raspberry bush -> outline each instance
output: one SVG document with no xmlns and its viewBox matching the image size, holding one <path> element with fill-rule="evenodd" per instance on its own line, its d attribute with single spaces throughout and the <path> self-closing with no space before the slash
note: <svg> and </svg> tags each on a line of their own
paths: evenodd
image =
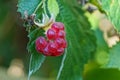
<svg viewBox="0 0 120 80">
<path fill-rule="evenodd" d="M 103 0 L 96 2 L 98 1 L 92 0 L 63 0 L 19 0 L 18 5 L 18 12 L 21 13 L 21 17 L 24 21 L 24 25 L 28 33 L 29 40 L 27 48 L 29 53 L 31 54 L 29 67 L 29 71 L 28 80 L 30 80 L 30 76 L 38 70 L 44 63 L 47 58 L 46 57 L 52 58 L 59 66 L 60 64 L 59 69 L 56 75 L 57 75 L 56 79 L 59 80 L 83 80 L 83 74 L 85 66 L 88 62 L 93 60 L 93 58 L 97 56 L 96 62 L 105 68 L 111 67 L 115 68 L 119 68 L 119 62 L 113 58 L 120 54 L 116 53 L 116 51 L 118 51 L 119 47 L 119 43 L 118 45 L 117 42 L 113 45 L 117 45 L 111 49 L 112 48 L 109 48 L 104 39 L 103 36 L 101 38 L 101 32 L 99 28 L 93 29 L 94 22 L 93 24 L 92 20 L 94 17 L 91 19 L 87 16 L 88 11 L 90 13 L 94 12 L 96 9 L 106 14 L 111 21 L 115 27 L 113 29 L 110 34 L 114 35 L 120 38 L 119 35 L 119 26 L 116 21 L 120 21 L 119 20 L 118 18 L 112 10 L 115 8 L 117 12 L 116 14 L 119 12 L 119 8 L 116 8 L 116 5 L 118 5 L 117 0 L 109 0 L 105 1 Z M 96 6 L 95 8 L 91 5 L 86 9 L 85 10 L 83 6 L 88 3 L 90 3 Z M 105 31 L 103 28 L 103 33 L 106 37 L 109 31 Z M 60 59 L 61 63 L 57 62 L 57 61 L 56 57 Z M 105 55 L 105 59 L 100 56 L 104 54 Z M 110 60 L 106 59 L 106 55 L 110 55 L 108 56 Z M 112 57 L 113 54 L 111 53 L 115 53 Z M 113 16 L 115 16 L 114 20 Z M 91 27 L 92 24 L 92 29 Z M 105 54 L 108 53 L 110 54 Z M 52 65 L 51 63 L 50 66 Z"/>
</svg>

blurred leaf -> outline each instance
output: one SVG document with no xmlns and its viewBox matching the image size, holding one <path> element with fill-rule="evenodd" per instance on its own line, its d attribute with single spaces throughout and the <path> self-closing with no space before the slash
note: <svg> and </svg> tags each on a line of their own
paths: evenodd
<svg viewBox="0 0 120 80">
<path fill-rule="evenodd" d="M 96 30 L 95 28 L 95 33 L 97 40 L 97 48 L 95 54 L 95 59 L 98 64 L 102 66 L 108 63 L 109 59 L 109 49 L 106 42 L 105 41 L 103 35 L 103 33 L 97 28 Z"/>
<path fill-rule="evenodd" d="M 89 2 L 96 6 L 101 12 L 105 13 L 101 6 L 101 4 L 100 0 L 89 0 Z"/>
<path fill-rule="evenodd" d="M 7 15 L 10 14 L 11 11 L 12 13 L 11 9 L 12 8 L 8 6 L 10 5 L 10 1 L 8 1 L 9 3 L 8 5 L 5 1 L 2 1 L 0 0 L 0 27 L 5 27 L 1 25 L 3 24 L 5 20 Z"/>
<path fill-rule="evenodd" d="M 56 0 L 48 0 L 48 9 L 50 13 L 51 14 L 52 14 L 56 17 L 57 16 L 59 12 L 59 8 L 58 4 Z"/>
<path fill-rule="evenodd" d="M 7 5 L 3 6 L 0 6 L 0 23 L 0 27 L 4 27 L 5 26 L 1 26 L 1 23 L 2 25 L 5 20 L 6 18 L 6 14 L 7 16 L 9 9 L 8 11 L 8 7 L 5 6 Z"/>
<path fill-rule="evenodd" d="M 45 56 L 44 56 L 41 54 L 35 53 L 35 52 L 31 54 L 30 61 L 29 70 L 29 74 L 28 78 L 30 78 L 30 76 L 38 70 L 39 70 L 39 69 L 44 61 L 45 60 Z"/>
<path fill-rule="evenodd" d="M 93 34 L 93 32 L 94 31 L 90 30 L 90 26 L 89 21 L 88 23 L 86 16 L 85 18 L 84 13 L 80 8 L 76 7 L 73 8 L 73 6 L 70 7 L 70 6 L 66 4 L 68 2 L 66 1 L 63 2 L 62 0 L 60 1 L 58 1 L 58 3 L 60 7 L 60 16 L 58 20 L 62 21 L 65 25 L 66 33 L 67 37 L 68 47 L 63 57 L 63 58 L 59 72 L 57 78 L 59 80 L 82 80 L 82 75 L 84 64 L 86 64 L 89 59 L 90 59 L 91 55 L 91 54 L 95 49 L 95 42 L 96 40 Z"/>
<path fill-rule="evenodd" d="M 99 29 L 96 29 L 95 32 L 97 40 L 97 49 L 95 53 L 95 59 L 98 64 L 101 65 L 102 68 L 116 68 L 120 69 L 120 64 L 119 57 L 120 53 L 119 55 L 120 46 L 120 43 L 119 43 L 111 48 L 108 48 L 108 46 L 105 41 L 102 33 Z"/>
<path fill-rule="evenodd" d="M 120 20 L 120 14 L 119 16 L 120 9 L 119 5 L 120 1 L 118 0 L 100 0 L 102 1 L 102 5 L 103 11 L 104 9 L 108 17 L 116 29 L 120 32 L 120 23 L 119 18 Z"/>
<path fill-rule="evenodd" d="M 120 76 L 118 75 L 120 75 L 120 71 L 116 69 L 103 69 L 99 68 L 95 68 L 91 70 L 87 73 L 86 74 L 84 77 L 84 80 L 120 80 Z"/>
<path fill-rule="evenodd" d="M 36 38 L 42 35 L 45 35 L 43 33 L 45 32 L 41 29 L 37 28 L 38 29 L 32 29 L 32 31 L 30 32 L 28 36 L 30 40 L 27 47 L 28 50 L 31 54 L 30 62 L 29 69 L 29 74 L 28 78 L 30 78 L 30 76 L 40 68 L 45 59 L 45 56 L 44 56 L 40 53 L 37 52 L 35 48 L 35 42 Z"/>
<path fill-rule="evenodd" d="M 21 13 L 22 17 L 24 17 L 24 12 L 27 11 L 28 15 L 31 15 L 33 12 L 34 14 L 34 12 L 37 7 L 38 5 L 39 7 L 39 5 L 41 1 L 42 0 L 19 0 L 18 5 L 18 10 L 17 11 Z"/>
<path fill-rule="evenodd" d="M 120 50 L 120 43 L 119 43 L 113 47 L 109 50 L 109 55 L 110 53 L 109 57 L 110 55 L 109 61 L 107 65 L 104 67 L 111 68 L 116 68 L 120 69 L 120 56 L 119 58 L 120 54 L 119 52 Z"/>
</svg>

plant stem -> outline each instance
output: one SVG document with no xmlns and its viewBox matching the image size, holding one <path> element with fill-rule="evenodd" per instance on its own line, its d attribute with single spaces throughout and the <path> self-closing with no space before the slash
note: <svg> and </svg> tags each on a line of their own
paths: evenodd
<svg viewBox="0 0 120 80">
<path fill-rule="evenodd" d="M 46 3 L 45 5 L 46 0 L 42 0 L 43 4 L 43 8 L 45 15 L 47 15 L 46 8 Z"/>
<path fill-rule="evenodd" d="M 35 14 L 41 5 L 42 5 L 43 9 L 45 14 L 47 15 L 46 8 L 46 3 L 45 5 L 46 0 L 42 0 L 38 5 L 35 10 L 33 14 Z"/>
<path fill-rule="evenodd" d="M 61 74 L 61 72 L 63 68 L 65 59 L 66 59 L 67 51 L 66 49 L 65 52 L 63 56 L 60 68 L 58 73 L 57 78 L 56 80 L 59 80 L 59 78 Z"/>
</svg>

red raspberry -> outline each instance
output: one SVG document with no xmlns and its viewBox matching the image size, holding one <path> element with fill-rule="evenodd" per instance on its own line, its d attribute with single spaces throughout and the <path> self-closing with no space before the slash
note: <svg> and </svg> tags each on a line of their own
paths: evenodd
<svg viewBox="0 0 120 80">
<path fill-rule="evenodd" d="M 59 56 L 63 54 L 64 52 L 64 48 L 58 48 L 56 54 L 59 54 L 56 56 Z"/>
<path fill-rule="evenodd" d="M 61 38 L 65 38 L 65 32 L 62 30 L 60 30 L 57 35 L 57 37 Z"/>
<path fill-rule="evenodd" d="M 51 55 L 50 51 L 48 47 L 48 43 L 47 46 L 44 48 L 43 53 L 45 56 L 50 56 Z"/>
<path fill-rule="evenodd" d="M 51 56 L 59 56 L 63 54 L 64 52 L 64 48 L 58 48 L 55 54 L 54 52 Z"/>
<path fill-rule="evenodd" d="M 43 55 L 48 56 L 59 56 L 63 54 L 64 53 L 64 49 L 67 47 L 67 43 L 65 39 L 64 24 L 60 22 L 55 22 L 51 25 L 51 29 L 48 29 L 47 34 L 46 33 L 47 39 L 49 41 L 45 41 L 47 40 L 43 37 L 40 37 L 36 39 L 35 46 L 36 44 L 36 49 L 40 54 L 40 51 Z"/>
<path fill-rule="evenodd" d="M 36 47 L 36 50 L 39 52 L 43 52 L 43 49 L 46 47 L 47 43 L 47 42 L 44 37 L 41 37 L 37 38 L 35 43 Z"/>
<path fill-rule="evenodd" d="M 65 48 L 66 48 L 66 44 L 67 45 L 65 40 L 61 38 L 57 38 L 55 41 L 55 43 L 56 43 L 58 48 L 62 48 L 60 47 Z"/>
<path fill-rule="evenodd" d="M 60 22 L 54 22 L 51 26 L 51 28 L 55 30 L 57 32 L 60 30 L 64 30 L 64 24 Z"/>
<path fill-rule="evenodd" d="M 49 29 L 47 32 L 47 38 L 51 40 L 56 38 L 56 33 L 53 29 Z"/>
<path fill-rule="evenodd" d="M 57 45 L 53 42 L 50 42 L 48 46 L 49 50 L 51 54 L 56 53 L 57 49 Z"/>
<path fill-rule="evenodd" d="M 63 48 L 66 48 L 67 47 L 67 43 L 65 39 L 64 42 Z"/>
</svg>

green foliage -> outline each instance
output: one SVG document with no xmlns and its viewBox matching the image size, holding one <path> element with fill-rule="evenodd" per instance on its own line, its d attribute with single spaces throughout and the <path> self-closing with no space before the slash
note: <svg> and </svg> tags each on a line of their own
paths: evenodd
<svg viewBox="0 0 120 80">
<path fill-rule="evenodd" d="M 36 52 L 36 51 L 32 54 L 31 55 L 29 67 L 29 73 L 28 78 L 30 78 L 30 76 L 38 70 L 39 70 L 39 69 L 44 61 L 45 60 L 45 56 L 41 54 L 37 53 Z"/>
<path fill-rule="evenodd" d="M 90 72 L 86 74 L 84 80 L 120 80 L 120 76 L 118 75 L 120 75 L 120 71 L 116 69 L 105 69 L 97 68 L 99 69 L 94 69 L 90 71 Z"/>
<path fill-rule="evenodd" d="M 22 17 L 24 17 L 25 10 L 28 14 L 29 15 L 31 15 L 35 10 L 39 4 L 40 4 L 41 0 L 19 0 L 18 5 L 18 10 L 17 11 L 21 13 Z"/>
<path fill-rule="evenodd" d="M 29 74 L 28 78 L 30 78 L 31 75 L 38 70 L 45 59 L 45 56 L 44 56 L 36 51 L 35 46 L 35 41 L 37 37 L 44 35 L 44 31 L 42 29 L 36 28 L 34 25 L 32 28 L 28 28 L 29 32 L 28 36 L 29 38 L 29 42 L 27 48 L 28 50 L 31 54 L 30 62 L 29 67 Z M 24 16 L 25 11 L 27 11 L 27 12 L 30 16 L 36 9 L 37 8 L 40 6 L 41 0 L 19 0 L 18 5 L 18 12 L 20 12 L 23 18 Z M 30 25 L 29 27 L 31 27 Z"/>
<path fill-rule="evenodd" d="M 59 12 L 59 8 L 58 4 L 56 0 L 48 0 L 48 9 L 50 13 L 51 14 L 52 14 L 56 17 L 57 16 Z"/>
<path fill-rule="evenodd" d="M 102 3 L 98 0 L 89 0 L 89 2 L 96 6 L 101 12 L 105 13 L 103 9 L 102 8 L 100 3 Z"/>
<path fill-rule="evenodd" d="M 120 64 L 119 59 L 119 55 L 120 43 L 118 43 L 111 48 L 109 48 L 104 38 L 105 34 L 97 27 L 95 28 L 94 29 L 95 34 L 97 41 L 96 39 L 97 45 L 95 55 L 95 62 L 97 62 L 97 64 L 101 65 L 99 66 L 106 69 L 109 68 L 113 68 L 120 69 L 120 65 L 118 64 Z M 93 17 L 93 15 L 89 17 L 90 19 L 91 17 L 93 18 L 91 19 L 92 23 L 91 21 L 92 25 L 94 22 L 96 23 L 99 21 Z M 99 26 L 95 24 L 94 24 L 93 26 Z M 108 24 L 107 22 L 106 24 Z M 92 20 L 93 19 L 93 20 L 92 22 Z"/>
<path fill-rule="evenodd" d="M 66 37 L 67 41 L 68 44 L 62 59 L 60 69 L 59 68 L 57 79 L 60 80 L 82 80 L 83 78 L 83 74 L 84 66 L 92 57 L 95 50 L 96 48 L 96 58 L 101 65 L 104 65 L 105 68 L 120 68 L 119 56 L 119 51 L 120 43 L 110 49 L 104 41 L 102 33 L 97 29 L 96 28 L 95 33 L 91 30 L 91 26 L 84 14 L 84 12 L 75 0 L 70 0 L 72 1 L 66 0 L 44 0 L 46 1 L 45 4 L 47 3 L 49 5 L 40 5 L 45 2 L 41 0 L 19 0 L 18 7 L 18 12 L 20 12 L 23 18 L 24 16 L 24 12 L 27 11 L 29 15 L 34 13 L 41 18 L 41 14 L 44 13 L 46 12 L 44 11 L 48 10 L 50 14 L 53 14 L 58 17 L 56 17 L 57 21 L 62 22 L 65 24 Z M 32 26 L 28 27 L 28 33 L 29 41 L 27 49 L 31 54 L 29 69 L 29 77 L 40 68 L 46 57 L 36 51 L 35 46 L 35 41 L 37 37 L 41 36 L 45 36 L 44 33 L 45 33 L 44 30 L 35 26 Z M 119 10 L 118 6 L 119 4 L 118 0 L 102 0 L 102 6 L 109 18 L 112 22 L 118 31 L 120 32 L 119 14 Z M 96 3 L 98 7 L 102 10 L 99 4 L 100 3 Z M 96 47 L 96 39 L 97 37 L 97 50 Z M 94 4 L 95 0 L 89 0 L 93 2 Z M 44 12 L 42 12 L 42 8 L 47 10 L 43 10 Z M 95 38 L 94 34 L 96 34 L 96 38 Z M 112 11 L 115 10 L 117 11 Z"/>
<path fill-rule="evenodd" d="M 59 1 L 58 2 L 60 9 L 60 13 L 58 16 L 58 20 L 64 23 L 65 24 L 66 34 L 67 34 L 66 38 L 68 43 L 68 47 L 66 50 L 65 54 L 64 54 L 62 62 L 59 73 L 58 74 L 58 79 L 61 80 L 80 80 L 82 79 L 82 75 L 84 67 L 84 64 L 86 64 L 90 58 L 91 57 L 91 53 L 95 50 L 95 43 L 94 43 L 96 39 L 95 38 L 91 29 L 90 31 L 90 26 L 89 22 L 88 22 L 86 17 L 84 16 L 84 12 L 78 7 L 72 6 L 71 9 L 69 8 L 71 4 L 69 5 L 64 4 L 67 2 Z M 38 36 L 43 35 L 44 31 L 41 29 L 35 27 L 36 29 L 33 28 L 34 26 L 30 29 L 29 36 L 28 36 L 30 40 L 28 44 L 28 50 L 31 54 L 31 57 L 29 69 L 29 76 L 30 78 L 31 74 L 35 72 L 39 69 L 45 58 L 43 55 L 37 53 L 37 52 L 35 49 L 35 41 Z M 18 6 L 18 10 L 24 17 L 24 11 L 26 11 L 27 9 L 28 14 L 32 14 L 37 6 L 40 4 L 40 1 L 30 1 L 20 0 Z M 50 13 L 54 13 L 56 16 L 59 12 L 59 9 L 57 3 L 54 1 L 49 0 L 48 3 L 48 11 L 49 9 Z M 35 7 L 31 7 L 31 3 L 33 6 Z M 28 4 L 25 6 L 26 2 Z M 55 6 L 56 6 L 56 8 L 52 7 Z M 55 8 L 55 12 L 54 10 Z M 80 35 L 77 35 L 78 34 Z"/>
<path fill-rule="evenodd" d="M 58 76 L 58 80 L 82 80 L 82 76 L 84 64 L 86 64 L 88 60 L 89 59 L 90 59 L 91 54 L 95 49 L 95 45 L 94 41 L 96 40 L 91 30 L 90 29 L 90 25 L 86 18 L 85 17 L 83 11 L 79 8 L 78 7 L 70 9 L 71 8 L 67 8 L 70 7 L 66 5 L 65 2 L 59 1 L 57 2 L 59 2 L 60 10 L 60 20 L 62 20 L 62 23 L 63 21 L 66 27 L 67 38 L 68 46 L 68 47 L 65 54 L 64 53 L 63 59 L 61 64 L 62 66 L 60 68 Z M 81 19 L 82 17 L 82 21 Z M 77 35 L 78 34 L 80 35 Z"/>
<path fill-rule="evenodd" d="M 39 28 L 35 29 L 34 28 L 32 29 L 31 30 L 28 36 L 29 38 L 29 42 L 27 48 L 28 50 L 31 54 L 30 62 L 29 67 L 29 74 L 28 78 L 30 78 L 31 75 L 38 70 L 44 61 L 45 60 L 45 56 L 44 56 L 36 51 L 35 46 L 35 41 L 37 37 L 44 35 L 44 31 L 43 30 Z"/>
<path fill-rule="evenodd" d="M 119 59 L 120 53 L 119 54 L 120 47 L 120 43 L 119 43 L 113 47 L 109 50 L 109 55 L 110 53 L 109 57 L 110 55 L 109 60 L 110 61 L 106 64 L 106 68 L 116 68 L 120 69 L 120 59 L 119 61 L 120 57 Z"/>
<path fill-rule="evenodd" d="M 6 4 L 3 5 L 1 1 L 0 4 L 0 27 L 3 21 L 4 21 L 5 17 L 8 13 L 8 11 L 10 8 L 9 9 L 7 5 L 6 7 Z M 0 32 L 1 32 L 1 31 L 0 30 Z"/>
<path fill-rule="evenodd" d="M 116 29 L 120 32 L 120 24 L 119 20 L 120 18 L 119 14 L 120 10 L 119 5 L 120 1 L 118 0 L 101 0 L 102 2 L 102 7 L 103 9 L 106 13 L 108 17 Z"/>
<path fill-rule="evenodd" d="M 115 68 L 120 69 L 119 55 L 120 43 L 118 43 L 114 46 L 111 48 L 110 49 L 104 39 L 103 34 L 98 28 L 94 30 L 96 31 L 95 32 L 97 40 L 97 48 L 95 54 L 95 61 L 103 68 L 107 68 L 105 69 L 110 68 Z"/>
<path fill-rule="evenodd" d="M 97 28 L 96 30 L 95 28 L 95 33 L 97 40 L 97 48 L 95 54 L 95 59 L 97 63 L 103 66 L 108 63 L 109 59 L 109 49 L 106 42 L 105 41 L 103 37 L 103 35 L 101 31 Z"/>
</svg>

